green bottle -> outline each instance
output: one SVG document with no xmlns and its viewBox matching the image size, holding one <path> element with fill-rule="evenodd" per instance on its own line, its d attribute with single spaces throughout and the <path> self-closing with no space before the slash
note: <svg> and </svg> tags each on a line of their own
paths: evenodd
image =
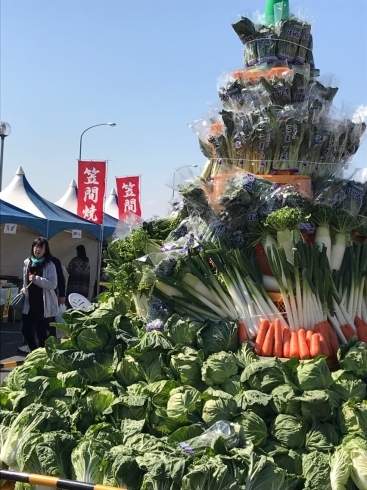
<svg viewBox="0 0 367 490">
<path fill-rule="evenodd" d="M 274 25 L 278 21 L 282 19 L 289 19 L 289 0 L 266 0 L 265 13 L 265 25 Z"/>
</svg>

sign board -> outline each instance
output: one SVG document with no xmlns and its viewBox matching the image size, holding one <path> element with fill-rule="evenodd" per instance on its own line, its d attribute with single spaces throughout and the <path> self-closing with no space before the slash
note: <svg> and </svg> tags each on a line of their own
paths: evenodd
<svg viewBox="0 0 367 490">
<path fill-rule="evenodd" d="M 81 217 L 96 224 L 103 224 L 103 210 L 105 193 L 106 179 L 106 161 L 78 161 L 78 191 L 77 214 Z"/>
<path fill-rule="evenodd" d="M 82 236 L 82 231 L 80 230 L 72 230 L 72 238 L 81 238 Z"/>
<path fill-rule="evenodd" d="M 128 216 L 131 215 L 141 217 L 142 213 L 141 211 L 140 196 L 140 176 L 130 176 L 126 177 L 116 177 L 116 182 L 118 198 L 119 216 L 119 220 L 125 221 Z"/>
<path fill-rule="evenodd" d="M 9 223 L 5 223 L 3 233 L 10 234 L 16 234 L 17 228 L 17 224 Z"/>
</svg>

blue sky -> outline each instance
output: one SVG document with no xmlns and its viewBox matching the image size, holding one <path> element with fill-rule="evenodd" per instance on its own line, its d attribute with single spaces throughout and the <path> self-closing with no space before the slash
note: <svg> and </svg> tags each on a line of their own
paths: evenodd
<svg viewBox="0 0 367 490">
<path fill-rule="evenodd" d="M 266 0 L 1 0 L 1 68 L 0 119 L 11 124 L 12 132 L 5 140 L 3 178 L 3 189 L 9 184 L 21 164 L 30 183 L 40 195 L 52 201 L 58 200 L 66 191 L 72 179 L 77 179 L 77 164 L 80 134 L 91 125 L 113 121 L 117 127 L 103 126 L 91 129 L 83 137 L 83 159 L 108 160 L 107 195 L 115 184 L 115 176 L 142 175 L 142 204 L 144 217 L 166 213 L 172 192 L 165 184 L 171 182 L 175 169 L 185 165 L 198 165 L 196 172 L 204 165 L 205 159 L 199 149 L 197 138 L 188 125 L 196 119 L 205 117 L 210 103 L 218 105 L 217 80 L 223 71 L 242 69 L 243 46 L 230 25 L 242 14 L 250 16 L 257 10 L 262 11 Z M 339 89 L 334 104 L 340 108 L 345 101 L 352 107 L 367 104 L 367 0 L 305 0 L 295 3 L 290 0 L 291 12 L 302 12 L 312 23 L 315 62 L 322 74 L 335 73 Z M 367 167 L 367 143 L 365 141 L 353 159 L 356 167 Z"/>
</svg>

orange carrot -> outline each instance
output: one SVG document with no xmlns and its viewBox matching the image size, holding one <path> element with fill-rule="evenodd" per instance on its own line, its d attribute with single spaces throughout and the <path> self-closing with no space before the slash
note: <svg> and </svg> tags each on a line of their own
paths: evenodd
<svg viewBox="0 0 367 490">
<path fill-rule="evenodd" d="M 318 335 L 319 335 L 321 350 L 322 350 L 322 354 L 328 357 L 330 357 L 331 354 L 329 349 L 328 344 L 323 333 L 319 332 Z"/>
<path fill-rule="evenodd" d="M 325 322 L 320 322 L 318 325 L 318 333 L 320 333 L 323 337 L 323 339 L 326 344 L 327 348 L 328 356 L 332 356 L 333 354 L 333 348 L 332 343 L 330 338 L 329 329 Z M 322 347 L 323 349 L 323 344 Z"/>
<path fill-rule="evenodd" d="M 241 346 L 246 340 L 248 340 L 247 332 L 245 324 L 243 320 L 239 320 L 238 325 L 238 339 Z"/>
<path fill-rule="evenodd" d="M 329 322 L 325 320 L 325 327 L 329 333 L 329 338 L 331 346 L 331 351 L 333 356 L 336 358 L 339 347 L 339 341 L 336 333 Z"/>
<path fill-rule="evenodd" d="M 367 343 L 367 328 L 363 326 L 359 326 L 361 327 L 357 327 L 357 331 L 358 339 L 363 342 Z"/>
<path fill-rule="evenodd" d="M 292 357 L 298 357 L 299 359 L 299 350 L 298 339 L 298 335 L 297 331 L 292 331 L 291 334 L 290 345 L 289 356 Z"/>
<path fill-rule="evenodd" d="M 284 325 L 286 326 L 283 326 L 283 355 L 285 358 L 289 358 L 291 356 L 289 355 L 290 349 L 290 342 L 291 334 L 290 329 L 288 325 Z"/>
<path fill-rule="evenodd" d="M 314 332 L 311 330 L 307 330 L 306 335 L 306 341 L 308 348 L 309 350 L 310 348 L 310 346 L 311 338 Z"/>
<path fill-rule="evenodd" d="M 320 343 L 320 334 L 318 333 L 313 333 L 310 344 L 310 354 L 311 358 L 313 358 L 323 354 Z"/>
<path fill-rule="evenodd" d="M 341 327 L 342 332 L 347 340 L 349 340 L 356 334 L 350 324 L 346 324 L 342 326 Z"/>
<path fill-rule="evenodd" d="M 310 358 L 309 347 L 308 349 L 306 338 L 306 331 L 303 327 L 298 330 L 298 339 L 299 353 L 299 357 L 301 360 L 305 360 Z"/>
<path fill-rule="evenodd" d="M 264 356 L 272 356 L 273 352 L 274 342 L 274 334 L 275 332 L 274 323 L 271 323 L 267 331 L 264 341 L 262 345 L 261 354 Z"/>
<path fill-rule="evenodd" d="M 359 340 L 364 342 L 367 343 L 367 324 L 363 319 L 358 316 L 356 316 L 354 322 L 357 329 L 357 335 Z"/>
<path fill-rule="evenodd" d="M 363 319 L 358 316 L 355 316 L 354 322 L 357 329 L 364 326 L 365 323 Z"/>
<path fill-rule="evenodd" d="M 260 323 L 255 343 L 254 351 L 256 355 L 261 355 L 262 347 L 263 344 L 268 330 L 270 325 L 270 323 L 268 319 L 262 319 Z"/>
<path fill-rule="evenodd" d="M 279 318 L 276 318 L 274 322 L 274 342 L 273 355 L 277 357 L 283 357 L 283 328 L 282 326 Z"/>
</svg>

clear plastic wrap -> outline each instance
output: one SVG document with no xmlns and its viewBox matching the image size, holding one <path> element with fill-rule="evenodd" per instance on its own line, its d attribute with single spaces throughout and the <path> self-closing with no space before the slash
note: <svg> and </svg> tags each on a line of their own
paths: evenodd
<svg viewBox="0 0 367 490">
<path fill-rule="evenodd" d="M 313 54 L 313 40 L 311 32 L 311 24 L 294 16 L 284 15 L 282 9 L 283 3 L 279 2 L 274 10 L 275 22 L 266 22 L 263 16 L 257 18 L 253 21 L 248 18 L 243 16 L 236 22 L 231 25 L 245 46 L 244 51 L 244 63 L 246 67 L 255 67 L 263 63 L 272 63 L 278 60 L 287 60 L 290 64 L 299 65 L 309 64 L 314 76 L 318 76 L 318 70 L 315 69 L 315 64 Z"/>
<path fill-rule="evenodd" d="M 295 178 L 293 182 L 282 186 L 275 186 L 262 196 L 262 197 L 259 201 L 255 202 L 251 208 L 251 212 L 257 215 L 258 219 L 262 219 L 272 212 L 285 207 L 299 208 L 305 213 L 310 206 L 312 201 L 311 197 L 297 182 L 297 178 Z"/>
<path fill-rule="evenodd" d="M 223 439 L 228 450 L 238 447 L 243 447 L 251 444 L 245 437 L 241 425 L 232 422 L 224 421 L 218 421 L 200 435 L 189 440 L 179 443 L 180 446 L 184 452 L 191 456 L 197 456 L 203 453 L 207 447 L 211 447 L 214 442 L 220 437 Z"/>
</svg>

